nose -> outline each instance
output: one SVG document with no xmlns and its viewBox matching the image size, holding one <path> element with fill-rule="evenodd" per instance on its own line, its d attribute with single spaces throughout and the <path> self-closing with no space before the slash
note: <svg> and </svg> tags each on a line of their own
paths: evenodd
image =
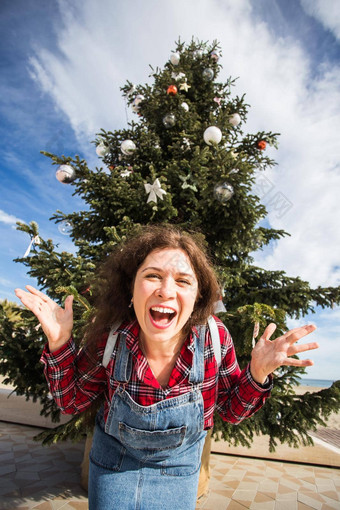
<svg viewBox="0 0 340 510">
<path fill-rule="evenodd" d="M 176 295 L 175 281 L 171 278 L 163 278 L 160 282 L 159 288 L 157 290 L 157 296 L 162 298 L 165 299 L 174 298 Z"/>
</svg>

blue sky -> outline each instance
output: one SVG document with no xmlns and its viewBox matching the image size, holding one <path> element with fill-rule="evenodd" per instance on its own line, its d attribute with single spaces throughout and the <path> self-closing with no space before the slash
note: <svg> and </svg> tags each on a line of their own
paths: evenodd
<svg viewBox="0 0 340 510">
<path fill-rule="evenodd" d="M 67 213 L 82 208 L 81 200 L 72 196 L 72 190 L 55 179 L 55 169 L 39 150 L 85 157 L 91 167 L 101 166 L 91 142 L 100 128 L 115 130 L 126 126 L 126 117 L 133 118 L 131 111 L 126 112 L 119 88 L 127 79 L 134 83 L 148 82 L 149 64 L 162 67 L 168 59 L 178 37 L 188 42 L 192 36 L 205 40 L 219 40 L 223 51 L 221 79 L 239 76 L 235 93 L 244 94 L 251 107 L 247 124 L 247 131 L 268 130 L 281 133 L 279 150 L 272 154 L 279 165 L 264 175 L 272 191 L 262 198 L 269 212 L 268 221 L 275 228 L 284 228 L 291 236 L 254 255 L 257 264 L 269 269 L 282 269 L 292 276 L 299 276 L 315 286 L 335 286 L 340 284 L 339 250 L 340 240 L 338 196 L 340 185 L 340 146 L 338 136 L 340 128 L 340 13 L 337 0 L 175 0 L 113 1 L 75 0 L 2 0 L 0 7 L 0 27 L 2 36 L 0 86 L 0 168 L 1 176 L 0 233 L 2 241 L 0 285 L 0 297 L 15 300 L 13 289 L 31 283 L 23 266 L 11 261 L 23 255 L 29 243 L 28 236 L 15 230 L 15 220 L 37 221 L 42 236 L 60 243 L 60 249 L 73 250 L 70 240 L 48 219 L 58 208 Z M 316 365 L 307 370 L 310 378 L 339 379 L 340 343 L 340 309 L 322 310 L 302 321 L 290 321 L 290 327 L 312 321 L 319 327 L 313 336 L 322 347 L 312 355 Z M 279 194 L 288 207 L 279 210 L 271 198 Z"/>
</svg>

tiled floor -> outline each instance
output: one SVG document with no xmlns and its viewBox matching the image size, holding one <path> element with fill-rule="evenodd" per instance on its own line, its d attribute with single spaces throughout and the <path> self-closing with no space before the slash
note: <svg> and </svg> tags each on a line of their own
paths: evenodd
<svg viewBox="0 0 340 510">
<path fill-rule="evenodd" d="M 309 509 L 326 510 L 340 510 L 340 469 L 321 467 L 214 454 L 211 461 L 212 475 L 209 494 L 198 502 L 197 509 L 212 510 L 243 510 L 248 508 L 256 510 L 305 510 Z M 0 422 L 0 508 L 6 510 L 24 510 L 29 509 L 52 510 L 87 510 L 87 495 L 80 485 L 80 464 L 82 460 L 83 444 L 61 443 L 48 447 L 43 447 L 32 439 L 40 430 L 27 426 Z"/>
</svg>

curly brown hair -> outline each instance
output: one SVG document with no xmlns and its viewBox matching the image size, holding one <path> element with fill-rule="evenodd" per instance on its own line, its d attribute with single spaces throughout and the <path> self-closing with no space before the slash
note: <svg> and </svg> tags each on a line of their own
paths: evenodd
<svg viewBox="0 0 340 510">
<path fill-rule="evenodd" d="M 109 330 L 113 324 L 118 322 L 133 321 L 136 317 L 133 308 L 129 307 L 131 300 L 135 277 L 138 270 L 146 258 L 152 251 L 166 249 L 180 249 L 186 253 L 190 261 L 198 282 L 198 289 L 197 296 L 193 311 L 183 330 L 184 335 L 188 334 L 193 326 L 206 323 L 209 316 L 213 313 L 215 304 L 220 294 L 220 286 L 205 246 L 202 235 L 195 233 L 189 233 L 176 226 L 168 224 L 142 226 L 139 231 L 122 244 L 118 245 L 114 250 L 100 266 L 96 274 L 93 287 L 94 293 L 94 312 L 86 331 L 85 340 L 88 346 L 94 348 L 101 336 Z"/>
</svg>

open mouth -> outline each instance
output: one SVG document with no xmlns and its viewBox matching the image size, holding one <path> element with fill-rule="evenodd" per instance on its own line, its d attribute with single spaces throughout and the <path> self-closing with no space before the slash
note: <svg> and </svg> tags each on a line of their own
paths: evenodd
<svg viewBox="0 0 340 510">
<path fill-rule="evenodd" d="M 156 306 L 151 308 L 150 307 L 149 313 L 150 311 L 150 316 L 152 324 L 155 326 L 159 328 L 165 328 L 169 326 L 170 326 L 174 319 L 177 314 L 177 312 L 169 308 L 166 307 L 162 307 Z"/>
</svg>

